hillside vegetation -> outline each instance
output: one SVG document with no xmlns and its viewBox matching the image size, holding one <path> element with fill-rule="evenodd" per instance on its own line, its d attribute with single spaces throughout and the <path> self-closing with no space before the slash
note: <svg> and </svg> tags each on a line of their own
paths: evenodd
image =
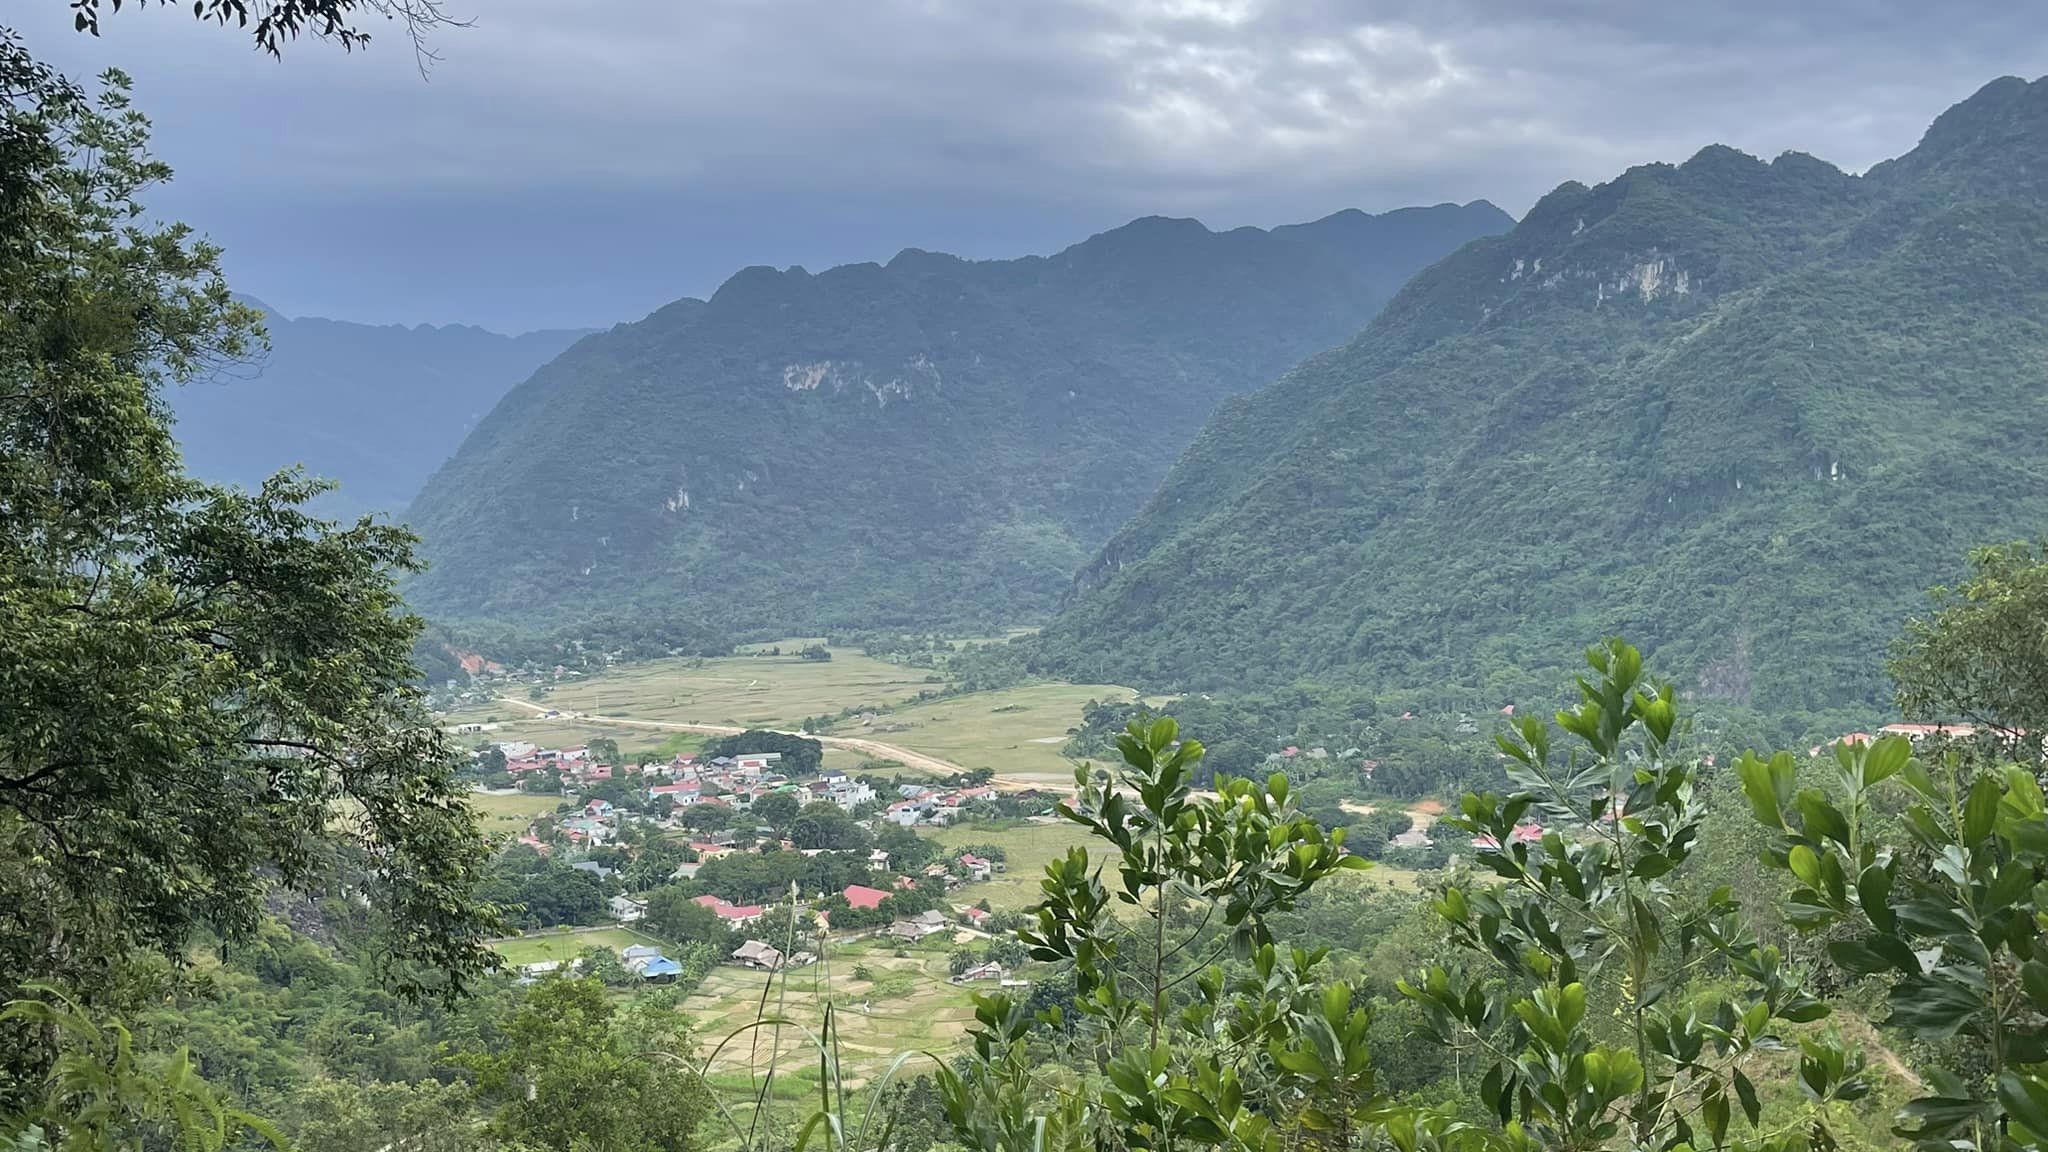
<svg viewBox="0 0 2048 1152">
<path fill-rule="evenodd" d="M 708 301 L 685 300 L 581 343 L 508 395 L 421 493 L 409 519 L 425 538 L 434 568 L 409 588 L 411 601 L 438 618 L 559 626 L 609 611 L 751 632 L 1019 620 L 1049 611 L 1075 571 L 1140 504 L 1219 399 L 1259 385 L 1303 356 L 1351 336 L 1414 271 L 1473 237 L 1503 230 L 1509 218 L 1478 202 L 1369 216 L 1351 211 L 1298 227 L 1213 233 L 1194 220 L 1141 219 L 1051 256 L 980 263 L 909 249 L 890 261 L 810 273 L 753 267 L 734 276 Z M 1168 452 L 1127 451 L 1139 434 Z"/>
<path fill-rule="evenodd" d="M 1586 636 L 1631 634 L 1694 692 L 1791 711 L 1882 700 L 1885 641 L 1972 545 L 2040 533 L 2048 523 L 2048 324 L 2047 85 L 2002 79 L 1941 116 L 1914 151 L 1859 178 L 1796 152 L 1767 163 L 1720 146 L 1680 164 L 1640 166 L 1597 188 L 1568 184 L 1547 195 L 1511 233 L 1475 242 L 1416 278 L 1360 337 L 1219 410 L 1144 510 L 1086 567 L 1070 604 L 1037 642 L 1040 666 L 1080 679 L 1201 689 L 1280 685 L 1302 678 L 1385 689 L 1456 685 L 1489 705 L 1551 691 L 1558 659 Z"/>
</svg>

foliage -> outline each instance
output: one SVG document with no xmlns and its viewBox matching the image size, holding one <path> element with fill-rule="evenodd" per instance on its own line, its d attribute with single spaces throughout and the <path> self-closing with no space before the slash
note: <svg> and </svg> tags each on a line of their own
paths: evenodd
<svg viewBox="0 0 2048 1152">
<path fill-rule="evenodd" d="M 402 22 L 422 62 L 431 56 L 424 47 L 424 37 L 437 26 L 456 23 L 442 12 L 439 0 L 193 0 L 193 17 L 225 27 L 251 28 L 250 16 L 256 16 L 251 34 L 258 49 L 279 57 L 284 45 L 302 35 L 331 40 L 350 51 L 367 46 L 371 36 L 354 22 L 369 14 Z M 98 36 L 101 0 L 68 0 L 77 30 Z M 120 0 L 114 0 L 113 7 L 118 12 Z M 147 0 L 135 6 L 148 7 Z"/>
<path fill-rule="evenodd" d="M 1781 1029 L 1823 1018 L 1830 1007 L 1803 990 L 1777 947 L 1759 944 L 1725 886 L 1688 901 L 1674 885 L 1696 846 L 1704 813 L 1671 685 L 1646 678 L 1637 649 L 1615 639 L 1587 651 L 1592 676 L 1579 680 L 1580 703 L 1557 714 L 1557 726 L 1576 740 L 1570 753 L 1555 746 L 1550 724 L 1527 716 L 1499 739 L 1516 793 L 1465 795 L 1457 825 L 1493 844 L 1478 859 L 1503 881 L 1489 888 L 1449 885 L 1435 905 L 1468 963 L 1433 966 L 1400 989 L 1421 1006 L 1443 1042 L 1476 1051 L 1486 1069 L 1479 1093 L 1502 1127 L 1470 1143 L 1488 1148 L 1727 1147 L 1737 1108 L 1753 1132 L 1736 1142 L 1754 1148 L 1832 1147 L 1823 1105 L 1866 1095 L 1860 1060 L 1829 1038 L 1802 1036 L 1801 1086 L 1816 1106 L 1787 1122 L 1764 1127 L 1760 1098 L 1748 1070 L 1760 1056 L 1782 1048 Z M 1685 981 L 1708 964 L 1725 965 L 1742 986 L 1724 995 L 1685 995 Z M 1533 812 L 1553 822 L 1534 845 L 1517 839 L 1516 828 Z M 1604 1036 L 1600 1016 L 1621 1017 L 1620 1037 Z"/>
<path fill-rule="evenodd" d="M 1085 567 L 1069 605 L 1032 641 L 1034 670 L 1075 680 L 1196 691 L 1279 688 L 1303 677 L 1381 693 L 1427 687 L 1477 709 L 1544 699 L 1583 635 L 1623 629 L 1703 697 L 1763 703 L 1782 713 L 1889 703 L 1879 653 L 1927 585 L 1953 579 L 1950 557 L 2048 518 L 2048 442 L 2020 431 L 2048 422 L 2036 368 L 2047 346 L 2048 271 L 2031 257 L 2048 233 L 2038 167 L 2048 150 L 2048 88 L 2005 79 L 1946 113 L 1913 152 L 1857 178 L 1796 152 L 1767 163 L 1713 146 L 1681 165 L 1638 166 L 1595 188 L 1568 183 L 1543 198 L 1509 234 L 1471 243 L 1416 277 L 1355 341 L 1308 361 L 1260 392 L 1222 403 L 1155 496 Z"/>
<path fill-rule="evenodd" d="M 696 1077 L 672 1064 L 646 1058 L 649 1051 L 688 1051 L 691 1045 L 672 1010 L 661 1013 L 666 1020 L 620 1018 L 601 982 L 553 974 L 535 985 L 505 1027 L 500 1047 L 470 1056 L 481 1092 L 501 1105 L 492 1126 L 502 1138 L 560 1152 L 586 1147 L 675 1152 L 691 1147 L 692 1134 L 710 1109 L 709 1098 Z"/>
<path fill-rule="evenodd" d="M 1289 807 L 1287 781 L 1277 775 L 1264 784 L 1219 777 L 1214 799 L 1194 799 L 1189 786 L 1203 749 L 1164 717 L 1132 725 L 1120 743 L 1125 766 L 1117 776 L 1077 770 L 1078 803 L 1061 811 L 1109 844 L 1118 882 L 1112 891 L 1083 847 L 1048 865 L 1034 925 L 1019 933 L 1033 960 L 1069 966 L 1076 982 L 1072 1002 L 1090 1034 L 1069 1055 L 1095 1072 L 1084 1090 L 1045 1095 L 1046 1067 L 1026 1052 L 1032 1026 L 1063 1027 L 1066 1010 L 1052 1007 L 1034 1019 L 1019 1002 L 1003 994 L 977 995 L 972 1055 L 965 1069 L 937 1073 L 946 1114 L 965 1144 L 988 1149 L 1245 1145 L 1262 1149 L 1284 1129 L 1332 1134 L 1339 1145 L 1366 1119 L 1375 1095 L 1363 1038 L 1368 1016 L 1352 1005 L 1348 983 L 1320 981 L 1323 953 L 1277 950 L 1266 917 L 1288 909 L 1337 871 L 1367 865 Z M 1228 953 L 1251 963 L 1245 977 L 1227 982 L 1213 962 Z M 1148 923 L 1128 934 L 1108 911 L 1114 901 L 1135 910 Z M 1179 1013 L 1171 1012 L 1176 991 L 1185 987 L 1194 998 Z"/>
<path fill-rule="evenodd" d="M 823 759 L 823 746 L 819 741 L 792 733 L 761 729 L 751 729 L 734 735 L 716 738 L 705 743 L 699 755 L 706 760 L 752 753 L 779 753 L 781 758 L 775 764 L 776 769 L 793 778 L 813 776 L 819 773 Z"/>
<path fill-rule="evenodd" d="M 2017 765 L 1978 765 L 1953 750 L 1930 767 L 1914 757 L 1907 741 L 1894 735 L 1867 745 L 1836 744 L 1828 790 L 1796 787 L 1796 765 L 1788 753 L 1747 757 L 1738 765 L 1743 791 L 1759 821 L 1781 837 L 1765 859 L 1795 881 L 1788 918 L 1804 931 L 1847 925 L 1826 947 L 1830 961 L 1854 976 L 1880 976 L 1889 981 L 1890 1024 L 1926 1041 L 1965 1038 L 1983 1072 L 1972 1075 L 1967 1065 L 1935 1072 L 1933 1091 L 1907 1105 L 1896 1133 L 1922 1148 L 2004 1149 L 2048 1147 L 2048 886 L 2048 822 L 2034 771 Z M 1878 792 L 1900 788 L 1909 792 L 1904 844 L 1885 843 L 1872 833 Z"/>
<path fill-rule="evenodd" d="M 345 527 L 311 517 L 301 507 L 318 487 L 286 474 L 251 494 L 209 488 L 182 475 L 165 413 L 163 390 L 259 343 L 254 314 L 230 298 L 215 250 L 178 225 L 152 226 L 138 196 L 169 173 L 146 154 L 147 122 L 129 106 L 126 77 L 110 71 L 96 100 L 41 67 L 7 35 L 0 38 L 0 693 L 9 703 L 0 734 L 0 994 L 14 995 L 29 979 L 54 979 L 96 996 L 133 949 L 181 958 L 196 929 L 246 937 L 270 888 L 348 892 L 367 901 L 387 929 L 383 966 L 399 987 L 457 993 L 482 969 L 493 910 L 475 897 L 486 851 L 456 775 L 464 759 L 425 715 L 410 654 L 420 621 L 402 612 L 392 575 L 416 567 L 410 534 L 369 520 Z M 26 1074 L 51 1053 L 7 1026 L 0 1062 Z"/>
<path fill-rule="evenodd" d="M 1267 381 L 1310 353 L 1349 337 L 1411 273 L 1473 237 L 1505 228 L 1507 217 L 1487 204 L 1366 215 L 1350 211 L 1300 228 L 1212 233 L 1190 220 L 1141 219 L 1046 258 L 972 262 L 911 250 L 884 266 L 740 271 L 707 301 L 683 300 L 578 343 L 505 396 L 422 491 L 406 517 L 429 542 L 434 566 L 408 588 L 413 603 L 437 618 L 509 621 L 572 632 L 593 614 L 751 634 L 1005 623 L 1052 609 L 1078 566 L 1152 492 L 1172 457 L 1219 399 Z M 530 458 L 535 443 L 606 444 L 607 467 L 534 468 Z M 1170 447 L 1162 453 L 1120 451 L 1122 430 L 1141 423 Z"/>
<path fill-rule="evenodd" d="M 15 1000 L 0 1010 L 0 1020 L 22 1021 L 57 1035 L 57 1053 L 38 1098 L 17 1113 L 0 1115 L 0 1142 L 13 1149 L 82 1152 L 141 1145 L 149 1139 L 168 1141 L 192 1152 L 213 1152 L 237 1145 L 246 1132 L 281 1150 L 287 1146 L 280 1133 L 266 1122 L 228 1105 L 200 1076 L 190 1052 L 183 1049 L 157 1060 L 137 1053 L 132 1033 L 118 1020 L 95 1022 L 76 1004 L 40 987 L 30 988 L 37 996 Z"/>
<path fill-rule="evenodd" d="M 1965 721 L 1992 730 L 2009 751 L 2031 733 L 2027 747 L 2038 752 L 2041 733 L 2048 732 L 2048 619 L 2048 546 L 2019 542 L 1972 552 L 1970 578 L 1957 588 L 1933 588 L 1934 615 L 1909 621 L 1890 664 L 1902 713 L 1916 720 L 1935 722 Z"/>
<path fill-rule="evenodd" d="M 771 827 L 779 833 L 787 834 L 795 823 L 804 806 L 797 792 L 774 792 L 756 799 L 749 807 L 748 812 L 754 822 Z"/>
<path fill-rule="evenodd" d="M 817 801 L 805 806 L 790 827 L 790 840 L 799 849 L 820 849 L 838 851 L 866 851 L 873 842 L 869 830 L 838 805 L 829 801 Z"/>
</svg>

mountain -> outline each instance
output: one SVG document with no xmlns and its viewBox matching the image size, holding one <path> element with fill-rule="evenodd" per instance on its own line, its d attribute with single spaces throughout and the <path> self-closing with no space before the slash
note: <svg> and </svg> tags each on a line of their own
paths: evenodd
<svg viewBox="0 0 2048 1152">
<path fill-rule="evenodd" d="M 375 511 L 395 513 L 405 508 L 428 476 L 453 452 L 463 437 L 507 390 L 584 335 L 574 331 L 539 331 L 511 337 L 469 326 L 376 326 L 316 318 L 287 318 L 253 301 L 263 312 L 272 350 L 256 364 L 235 366 L 172 393 L 177 435 L 192 473 L 206 480 L 254 487 L 279 469 L 302 463 L 310 474 L 339 481 L 340 488 L 319 498 L 315 506 L 325 514 L 343 516 Z"/>
<path fill-rule="evenodd" d="M 978 263 L 919 250 L 821 273 L 753 267 L 736 274 L 707 301 L 684 300 L 580 343 L 507 395 L 423 490 L 409 513 L 435 565 L 407 590 L 413 604 L 442 618 L 557 626 L 602 613 L 709 620 L 736 631 L 808 632 L 828 628 L 1011 622 L 1051 610 L 1079 565 L 1136 509 L 1220 398 L 1254 387 L 1309 353 L 1352 335 L 1417 268 L 1512 221 L 1492 205 L 1474 202 L 1369 215 L 1351 210 L 1299 227 L 1212 232 L 1194 220 L 1143 218 L 1050 256 Z"/>
<path fill-rule="evenodd" d="M 1039 666 L 1095 681 L 1211 689 L 1322 680 L 1376 691 L 1450 685 L 1492 704 L 1554 692 L 1557 668 L 1598 637 L 1622 632 L 1696 693 L 1786 710 L 1883 702 L 1885 646 L 1929 586 L 1959 574 L 1966 549 L 2048 529 L 2048 83 L 2001 79 L 1942 116 L 1913 151 L 1857 177 L 1796 152 L 1769 163 L 1713 146 L 1681 165 L 1640 166 L 1599 187 L 1560 186 L 1508 233 L 1472 243 L 1415 278 L 1355 341 L 1309 360 L 1260 392 L 1224 403 L 1140 514 L 1100 551 L 1036 646 Z"/>
</svg>

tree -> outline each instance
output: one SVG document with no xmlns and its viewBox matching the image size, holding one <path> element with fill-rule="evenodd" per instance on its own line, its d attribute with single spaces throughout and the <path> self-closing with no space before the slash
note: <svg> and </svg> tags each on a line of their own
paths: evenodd
<svg viewBox="0 0 2048 1152">
<path fill-rule="evenodd" d="M 1788 919 L 1805 931 L 1848 927 L 1827 946 L 1827 957 L 1848 974 L 1889 980 L 1890 1024 L 1925 1042 L 1965 1040 L 1981 1073 L 1934 1071 L 1934 1090 L 1906 1106 L 1898 1132 L 1923 1149 L 2048 1147 L 2048 907 L 2048 815 L 2033 769 L 1976 761 L 1952 750 L 1930 767 L 1914 757 L 1906 739 L 1894 735 L 1867 745 L 1835 744 L 1827 790 L 1797 787 L 1797 763 L 1789 753 L 1744 756 L 1736 768 L 1755 818 L 1780 838 L 1766 861 L 1795 882 Z M 1907 844 L 1883 843 L 1876 835 L 1880 792 L 1905 789 Z"/>
<path fill-rule="evenodd" d="M 1557 725 L 1577 743 L 1567 754 L 1544 719 L 1522 716 L 1499 740 L 1516 793 L 1465 794 L 1456 824 L 1485 845 L 1478 858 L 1502 882 L 1485 887 L 1453 883 L 1435 906 L 1467 963 L 1434 965 L 1399 988 L 1423 1009 L 1442 1042 L 1481 1061 L 1481 1102 L 1497 1115 L 1505 1141 L 1557 1149 L 1656 1148 L 1707 1142 L 1725 1148 L 1738 1105 L 1759 1148 L 1821 1147 L 1828 1102 L 1857 1100 L 1868 1092 L 1859 1060 L 1827 1038 L 1802 1039 L 1801 1086 L 1813 1104 L 1787 1123 L 1763 1127 L 1759 1095 L 1744 1067 L 1778 1046 L 1773 1021 L 1794 1026 L 1825 1017 L 1830 1007 L 1804 991 L 1777 948 L 1759 944 L 1725 887 L 1690 902 L 1672 883 L 1694 850 L 1704 814 L 1672 687 L 1644 677 L 1638 651 L 1618 639 L 1588 649 L 1578 706 L 1557 713 Z M 1709 960 L 1726 966 L 1740 989 L 1687 990 L 1682 977 Z M 1532 813 L 1550 822 L 1537 843 L 1526 842 L 1517 831 Z M 1619 1036 L 1600 1025 L 1604 1017 L 1620 1020 Z"/>
<path fill-rule="evenodd" d="M 609 737 L 597 737 L 588 741 L 586 748 L 589 757 L 597 763 L 612 765 L 623 763 L 623 759 L 617 741 Z"/>
<path fill-rule="evenodd" d="M 815 662 L 826 662 L 832 660 L 832 654 L 826 647 L 820 644 L 812 644 L 803 648 L 800 653 L 801 660 Z"/>
<path fill-rule="evenodd" d="M 487 851 L 456 774 L 466 760 L 427 717 L 410 653 L 421 622 L 404 612 L 392 578 L 417 566 L 409 533 L 366 520 L 346 527 L 311 517 L 301 506 L 320 486 L 285 473 L 251 494 L 214 489 L 182 475 L 162 390 L 259 345 L 255 313 L 234 301 L 219 273 L 219 252 L 177 225 L 151 227 L 138 197 L 170 173 L 146 154 L 147 122 L 129 106 L 126 77 L 110 71 L 96 100 L 32 60 L 10 34 L 0 35 L 0 695 L 8 704 L 0 735 L 0 996 L 33 979 L 63 980 L 91 994 L 129 949 L 148 948 L 180 960 L 196 927 L 240 939 L 256 925 L 271 882 L 302 891 L 343 890 L 366 897 L 385 927 L 384 971 L 405 989 L 455 992 L 484 967 L 494 915 L 474 894 Z M 12 1059 L 42 1062 L 52 1054 L 13 1031 L 0 1046 Z"/>
<path fill-rule="evenodd" d="M 722 920 L 710 909 L 695 902 L 694 894 L 680 886 L 670 885 L 655 889 L 648 894 L 646 911 L 640 925 L 643 929 L 665 940 L 677 943 L 701 942 L 709 945 L 717 955 L 724 956 L 731 951 L 731 933 Z"/>
<path fill-rule="evenodd" d="M 435 27 L 464 23 L 445 15 L 438 0 L 195 0 L 193 16 L 225 27 L 231 22 L 242 28 L 250 27 L 250 14 L 256 15 L 253 36 L 258 49 L 277 57 L 287 41 L 296 41 L 301 34 L 335 41 L 348 51 L 367 46 L 371 36 L 354 22 L 367 14 L 402 23 L 422 64 L 433 56 L 426 46 L 426 37 Z M 74 13 L 74 28 L 98 36 L 102 0 L 65 0 Z M 112 0 L 115 11 L 120 8 L 120 0 Z"/>
<path fill-rule="evenodd" d="M 850 850 L 866 850 L 872 841 L 869 832 L 841 808 L 827 800 L 806 805 L 790 827 L 789 838 L 798 849 Z"/>
<path fill-rule="evenodd" d="M 699 755 L 705 758 L 729 757 L 752 753 L 778 753 L 781 757 L 776 767 L 793 778 L 816 775 L 822 767 L 823 745 L 817 740 L 796 734 L 764 729 L 750 729 L 743 732 L 713 740 L 705 744 Z"/>
<path fill-rule="evenodd" d="M 479 1089 L 500 1105 L 493 1127 L 502 1138 L 560 1152 L 578 1148 L 599 1148 L 627 1152 L 682 1152 L 711 1105 L 700 1079 L 677 1064 L 650 1056 L 646 1038 L 629 1035 L 628 1021 L 616 1021 L 612 1002 L 600 981 L 552 975 L 532 987 L 491 1051 L 469 1053 L 467 1062 L 477 1072 Z M 685 1038 L 661 1037 L 659 1050 L 679 1055 L 688 1051 Z"/>
<path fill-rule="evenodd" d="M 774 792 L 758 798 L 751 804 L 749 811 L 756 822 L 773 828 L 779 833 L 788 833 L 804 806 L 795 792 Z"/>
<path fill-rule="evenodd" d="M 1971 577 L 1957 588 L 1936 587 L 1929 593 L 1935 609 L 1930 617 L 1910 620 L 1889 661 L 1901 712 L 1913 720 L 1940 723 L 1963 721 L 1993 730 L 2009 752 L 2026 738 L 2037 751 L 2048 728 L 2048 546 L 2018 542 L 1971 553 Z"/>
<path fill-rule="evenodd" d="M 505 775 L 507 772 L 508 759 L 500 746 L 492 744 L 483 748 L 476 757 L 477 769 L 486 777 Z"/>
<path fill-rule="evenodd" d="M 0 1022 L 21 1022 L 57 1038 L 57 1048 L 46 1077 L 15 1110 L 0 1112 L 0 1137 L 10 1149 L 89 1152 L 118 1147 L 141 1147 L 148 1138 L 201 1152 L 216 1152 L 238 1144 L 245 1132 L 282 1149 L 286 1144 L 272 1126 L 225 1103 L 211 1086 L 197 1075 L 191 1053 L 182 1049 L 170 1054 L 138 1055 L 132 1034 L 119 1020 L 95 1021 L 72 1001 L 48 994 L 15 1000 L 0 1010 Z"/>
<path fill-rule="evenodd" d="M 1264 784 L 1218 777 L 1215 798 L 1196 799 L 1189 788 L 1204 750 L 1166 717 L 1134 720 L 1118 742 L 1125 766 L 1116 776 L 1077 769 L 1078 800 L 1060 811 L 1108 845 L 1114 890 L 1084 847 L 1048 864 L 1034 924 L 1019 934 L 1034 960 L 1059 965 L 1075 986 L 1037 1014 L 1005 994 L 976 995 L 971 1054 L 962 1066 L 935 1073 L 946 1113 L 964 1145 L 986 1149 L 1164 1148 L 1202 1145 L 1273 1146 L 1285 1135 L 1311 1134 L 1331 1147 L 1347 1147 L 1377 1101 L 1364 1042 L 1367 1014 L 1352 1004 L 1350 984 L 1323 978 L 1320 952 L 1281 953 L 1266 924 L 1340 870 L 1366 867 L 1366 862 L 1342 852 L 1342 831 L 1330 836 L 1290 806 L 1287 780 L 1277 774 Z M 1046 1061 L 1026 1050 L 1033 1032 L 1062 1035 L 1061 1059 Z M 1226 982 L 1214 961 L 1228 953 L 1246 961 L 1245 976 Z M 1140 922 L 1129 932 L 1110 910 L 1114 901 Z M 1074 1091 L 1064 1060 L 1091 1074 Z M 1173 1001 L 1183 988 L 1193 995 L 1180 1010 Z M 1045 1091 L 1049 1077 L 1062 1077 L 1062 1091 Z"/>
</svg>

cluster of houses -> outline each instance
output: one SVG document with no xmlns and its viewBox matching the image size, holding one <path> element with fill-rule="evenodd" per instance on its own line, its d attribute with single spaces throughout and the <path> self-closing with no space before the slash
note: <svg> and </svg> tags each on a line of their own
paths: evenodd
<svg viewBox="0 0 2048 1152">
<path fill-rule="evenodd" d="M 996 790 L 988 785 L 956 789 L 938 789 L 916 784 L 898 785 L 899 799 L 887 805 L 882 812 L 882 818 L 903 827 L 926 825 L 943 826 L 955 822 L 969 803 L 994 796 Z"/>
</svg>

